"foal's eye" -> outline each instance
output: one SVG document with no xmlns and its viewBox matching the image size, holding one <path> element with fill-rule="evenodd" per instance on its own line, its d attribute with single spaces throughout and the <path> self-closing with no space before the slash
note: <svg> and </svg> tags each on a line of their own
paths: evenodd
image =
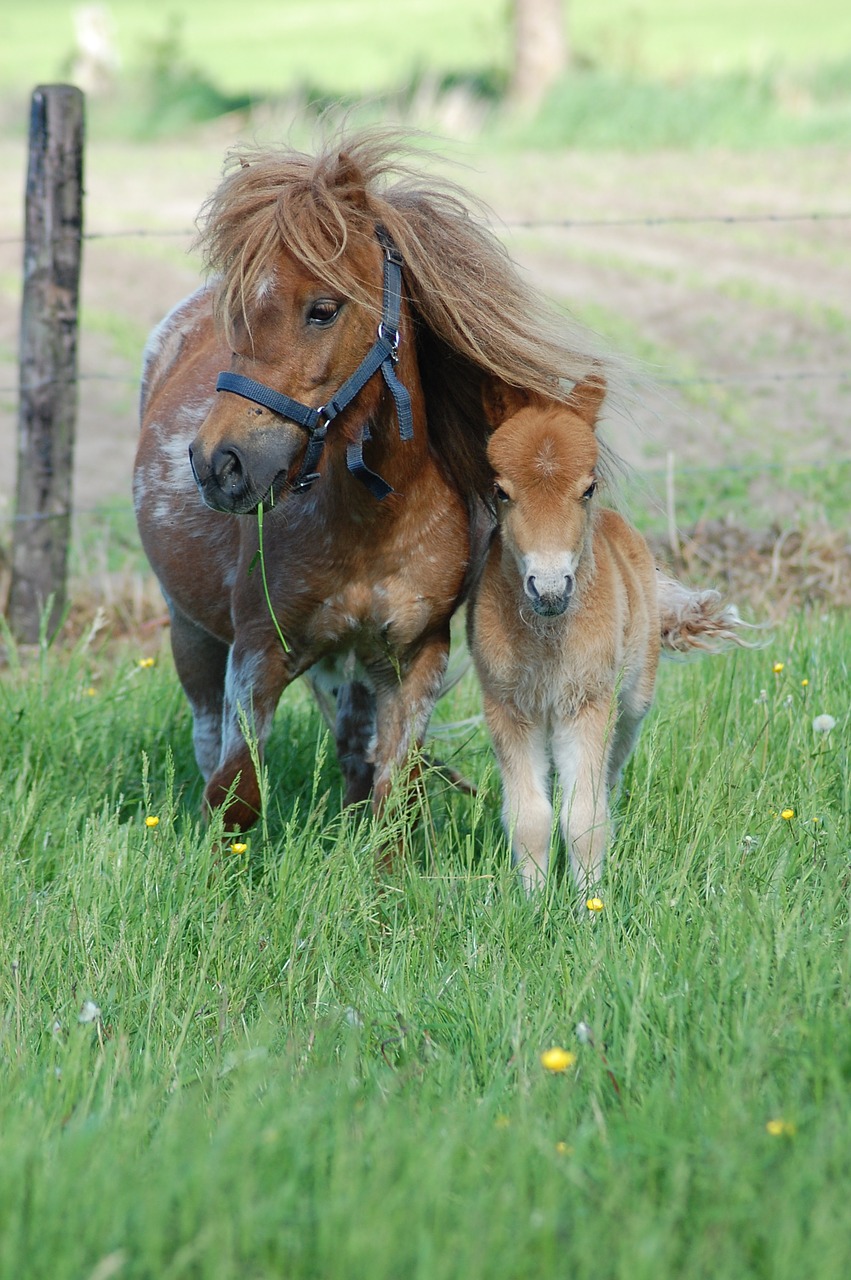
<svg viewBox="0 0 851 1280">
<path fill-rule="evenodd" d="M 510 496 L 499 484 L 495 484 L 494 488 L 494 492 L 496 500 L 501 503 L 506 503 L 510 501 Z"/>
<path fill-rule="evenodd" d="M 318 327 L 326 327 L 332 324 L 339 314 L 341 303 L 330 299 L 323 299 L 313 303 L 308 312 L 307 320 L 309 324 Z"/>
<path fill-rule="evenodd" d="M 594 495 L 597 489 L 597 481 L 593 481 L 588 487 L 582 495 L 583 501 L 589 501 Z"/>
</svg>

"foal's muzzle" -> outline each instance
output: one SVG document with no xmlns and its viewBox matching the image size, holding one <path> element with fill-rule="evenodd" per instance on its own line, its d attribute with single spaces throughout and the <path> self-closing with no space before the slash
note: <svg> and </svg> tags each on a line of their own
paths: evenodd
<svg viewBox="0 0 851 1280">
<path fill-rule="evenodd" d="M 563 614 L 567 608 L 574 591 L 575 580 L 571 574 L 564 574 L 560 580 L 554 580 L 549 576 L 545 579 L 540 579 L 534 574 L 529 574 L 524 581 L 524 588 L 534 610 L 539 616 L 554 617 Z"/>
</svg>

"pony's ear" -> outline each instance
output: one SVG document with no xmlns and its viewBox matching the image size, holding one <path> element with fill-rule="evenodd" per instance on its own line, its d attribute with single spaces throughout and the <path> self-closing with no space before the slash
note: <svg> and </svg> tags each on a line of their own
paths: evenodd
<svg viewBox="0 0 851 1280">
<path fill-rule="evenodd" d="M 483 380 L 482 389 L 482 399 L 485 417 L 490 426 L 494 429 L 498 428 L 504 421 L 530 404 L 530 393 L 518 387 L 513 386 L 497 378 L 488 377 Z"/>
<path fill-rule="evenodd" d="M 341 150 L 338 155 L 335 182 L 340 191 L 344 191 L 347 199 L 353 207 L 365 209 L 367 204 L 363 171 L 360 166 L 347 151 Z"/>
<path fill-rule="evenodd" d="M 606 380 L 601 374 L 593 373 L 584 379 L 576 383 L 566 403 L 575 413 L 593 429 L 595 427 L 601 406 L 606 394 Z"/>
</svg>

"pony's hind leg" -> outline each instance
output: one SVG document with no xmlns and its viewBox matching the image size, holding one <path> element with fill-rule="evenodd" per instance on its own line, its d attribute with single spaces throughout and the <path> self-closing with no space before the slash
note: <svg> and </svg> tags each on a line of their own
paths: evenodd
<svg viewBox="0 0 851 1280">
<path fill-rule="evenodd" d="M 376 700 L 374 691 L 361 681 L 352 681 L 341 686 L 338 690 L 334 731 L 338 760 L 345 784 L 344 805 L 349 806 L 367 800 L 371 795 L 374 773 L 373 755 L 376 741 Z"/>
<path fill-rule="evenodd" d="M 553 731 L 553 757 L 562 790 L 561 826 L 568 850 L 572 874 L 581 893 L 585 894 L 600 880 L 609 837 L 609 758 L 614 729 L 610 707 L 605 703 L 587 703 L 576 715 L 558 724 Z"/>
<path fill-rule="evenodd" d="M 168 601 L 171 623 L 171 646 L 177 673 L 190 705 L 193 717 L 193 743 L 197 764 L 206 783 L 218 764 L 221 754 L 223 701 L 229 646 L 189 619 L 172 602 Z"/>
</svg>

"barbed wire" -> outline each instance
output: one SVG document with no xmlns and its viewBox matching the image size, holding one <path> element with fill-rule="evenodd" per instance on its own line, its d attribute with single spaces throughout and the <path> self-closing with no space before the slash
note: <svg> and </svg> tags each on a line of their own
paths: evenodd
<svg viewBox="0 0 851 1280">
<path fill-rule="evenodd" d="M 629 380 L 631 386 L 645 388 L 655 386 L 711 386 L 768 385 L 774 383 L 821 381 L 851 382 L 851 368 L 845 369 L 808 369 L 780 372 L 754 372 L 724 375 L 693 375 L 681 376 L 657 375 L 649 372 L 645 378 L 633 378 Z M 72 386 L 94 382 L 139 387 L 141 380 L 140 376 L 81 373 L 74 378 L 43 379 L 25 386 L 0 386 L 0 395 L 18 396 L 23 392 L 28 394 L 52 386 Z"/>
<path fill-rule="evenodd" d="M 757 475 L 787 473 L 815 473 L 851 467 L 851 455 L 826 459 L 819 459 L 804 463 L 791 462 L 757 462 L 711 466 L 676 465 L 676 476 L 681 477 L 736 475 Z M 28 522 L 35 523 L 70 519 L 74 521 L 83 516 L 102 516 L 118 505 L 125 506 L 130 496 L 130 480 L 128 475 L 128 492 L 126 497 L 119 495 L 91 506 L 81 506 L 77 505 L 54 512 L 43 513 L 17 514 L 0 510 L 0 527 L 6 527 Z M 648 467 L 631 465 L 627 470 L 627 478 L 633 478 L 642 485 L 654 479 L 664 478 L 669 472 L 666 466 Z"/>
<path fill-rule="evenodd" d="M 545 218 L 500 220 L 491 226 L 492 231 L 545 229 L 659 227 L 678 225 L 690 225 L 781 224 L 795 222 L 851 221 L 851 210 L 812 210 L 783 213 L 762 212 L 738 214 L 734 213 L 676 214 L 633 216 L 619 218 Z M 88 241 L 141 238 L 146 239 L 195 237 L 198 228 L 183 227 L 157 229 L 145 228 L 87 231 L 82 233 L 81 240 Z M 0 236 L 0 245 L 24 244 L 24 235 Z"/>
</svg>

